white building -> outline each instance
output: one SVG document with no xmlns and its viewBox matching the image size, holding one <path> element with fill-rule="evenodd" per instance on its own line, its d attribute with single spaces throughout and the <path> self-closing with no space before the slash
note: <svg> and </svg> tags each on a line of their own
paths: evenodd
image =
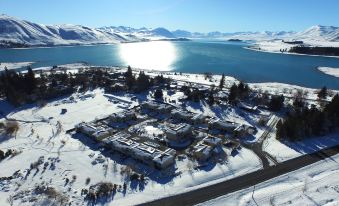
<svg viewBox="0 0 339 206">
<path fill-rule="evenodd" d="M 98 141 L 100 141 L 109 136 L 112 130 L 112 129 L 107 127 L 101 126 L 96 125 L 94 122 L 89 122 L 91 123 L 81 123 L 76 126 L 77 131 L 82 133 L 88 136 L 93 138 Z"/>
<path fill-rule="evenodd" d="M 161 151 L 155 148 L 145 144 L 134 141 L 130 139 L 130 135 L 126 133 L 119 133 L 104 140 L 104 144 L 105 143 L 114 150 L 129 156 L 137 160 L 157 168 L 162 169 L 166 168 L 174 164 L 175 160 L 172 149 L 168 149 L 165 151 Z"/>
<path fill-rule="evenodd" d="M 204 161 L 208 159 L 211 156 L 213 148 L 211 146 L 201 143 L 197 144 L 197 145 L 193 147 L 193 153 L 192 153 L 195 158 L 200 161 Z"/>
<path fill-rule="evenodd" d="M 141 108 L 144 109 L 145 109 L 155 112 L 163 114 L 170 113 L 172 109 L 172 106 L 165 104 L 159 103 L 152 101 L 148 101 L 141 104 Z"/>
<path fill-rule="evenodd" d="M 220 138 L 213 136 L 209 135 L 203 139 L 203 143 L 210 146 L 214 147 L 218 145 L 221 145 L 222 141 Z"/>
<path fill-rule="evenodd" d="M 178 110 L 172 110 L 171 115 L 172 118 L 177 120 L 187 122 L 191 122 L 193 117 L 194 117 L 194 114 L 187 111 L 181 110 L 176 109 Z"/>
<path fill-rule="evenodd" d="M 240 125 L 234 122 L 231 122 L 218 119 L 213 119 L 209 121 L 208 125 L 209 129 L 214 129 L 224 132 L 234 133 L 232 132 Z"/>
<path fill-rule="evenodd" d="M 255 127 L 248 125 L 242 124 L 244 125 L 241 125 L 234 129 L 234 135 L 238 137 L 242 137 L 248 135 L 254 135 L 256 132 L 257 131 Z"/>
<path fill-rule="evenodd" d="M 136 120 L 136 116 L 134 112 L 132 111 L 123 111 L 125 112 L 115 113 L 111 115 L 110 116 L 110 120 L 113 122 L 125 122 L 133 120 Z"/>
<path fill-rule="evenodd" d="M 181 141 L 186 140 L 192 133 L 192 126 L 188 124 L 184 123 L 180 123 L 182 124 L 167 125 L 167 127 L 165 130 L 165 132 L 167 140 L 172 141 L 180 142 Z"/>
</svg>

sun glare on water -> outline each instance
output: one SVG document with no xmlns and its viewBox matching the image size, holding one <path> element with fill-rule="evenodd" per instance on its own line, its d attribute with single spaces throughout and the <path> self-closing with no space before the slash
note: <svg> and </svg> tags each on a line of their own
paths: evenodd
<svg viewBox="0 0 339 206">
<path fill-rule="evenodd" d="M 159 41 L 157 42 L 148 42 L 134 43 L 120 44 L 120 55 L 126 65 L 129 65 L 136 68 L 152 70 L 157 70 L 168 71 L 173 69 L 172 65 L 176 60 L 177 56 L 175 47 L 172 42 Z"/>
</svg>

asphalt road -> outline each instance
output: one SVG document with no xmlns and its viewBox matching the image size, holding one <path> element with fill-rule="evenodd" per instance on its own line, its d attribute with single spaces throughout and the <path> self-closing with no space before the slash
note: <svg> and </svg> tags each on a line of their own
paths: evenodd
<svg viewBox="0 0 339 206">
<path fill-rule="evenodd" d="M 192 191 L 161 199 L 150 202 L 145 203 L 139 205 L 156 206 L 180 206 L 193 205 L 207 201 L 218 197 L 224 195 L 246 188 L 253 186 L 257 184 L 276 177 L 301 168 L 314 163 L 332 156 L 339 153 L 339 145 L 326 149 L 324 149 L 314 153 L 298 157 L 267 168 L 238 177 L 212 185 Z"/>
</svg>

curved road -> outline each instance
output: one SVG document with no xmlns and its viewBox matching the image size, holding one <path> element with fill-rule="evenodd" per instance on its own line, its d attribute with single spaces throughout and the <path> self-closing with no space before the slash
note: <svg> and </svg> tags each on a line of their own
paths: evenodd
<svg viewBox="0 0 339 206">
<path fill-rule="evenodd" d="M 314 163 L 332 156 L 339 153 L 339 144 L 337 146 L 325 149 L 319 151 L 314 153 L 301 156 L 281 163 L 277 165 L 267 167 L 267 168 L 260 170 L 241 176 L 209 186 L 192 191 L 153 201 L 141 204 L 140 205 L 170 206 L 175 205 L 185 206 L 188 205 L 193 205 L 207 201 L 218 197 L 230 193 L 246 188 L 250 187 L 257 184 L 281 175 L 301 168 Z"/>
</svg>

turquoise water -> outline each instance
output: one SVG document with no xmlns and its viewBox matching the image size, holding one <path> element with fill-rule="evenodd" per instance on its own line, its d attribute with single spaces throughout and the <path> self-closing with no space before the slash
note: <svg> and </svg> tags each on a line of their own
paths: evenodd
<svg viewBox="0 0 339 206">
<path fill-rule="evenodd" d="M 245 44 L 239 43 L 189 41 L 191 42 L 157 42 L 135 43 L 116 45 L 77 46 L 73 47 L 38 48 L 30 49 L 6 49 L 0 50 L 0 62 L 10 62 L 31 61 L 36 62 L 33 67 L 57 65 L 84 61 L 94 65 L 99 65 L 122 66 L 129 65 L 140 68 L 160 70 L 171 70 L 183 72 L 195 73 L 212 72 L 210 73 L 230 75 L 247 82 L 277 82 L 293 84 L 315 88 L 326 86 L 333 89 L 339 89 L 339 78 L 333 77 L 319 72 L 316 68 L 319 66 L 323 66 L 339 68 L 339 58 L 333 58 L 289 55 L 268 53 L 260 52 L 244 49 Z"/>
</svg>

